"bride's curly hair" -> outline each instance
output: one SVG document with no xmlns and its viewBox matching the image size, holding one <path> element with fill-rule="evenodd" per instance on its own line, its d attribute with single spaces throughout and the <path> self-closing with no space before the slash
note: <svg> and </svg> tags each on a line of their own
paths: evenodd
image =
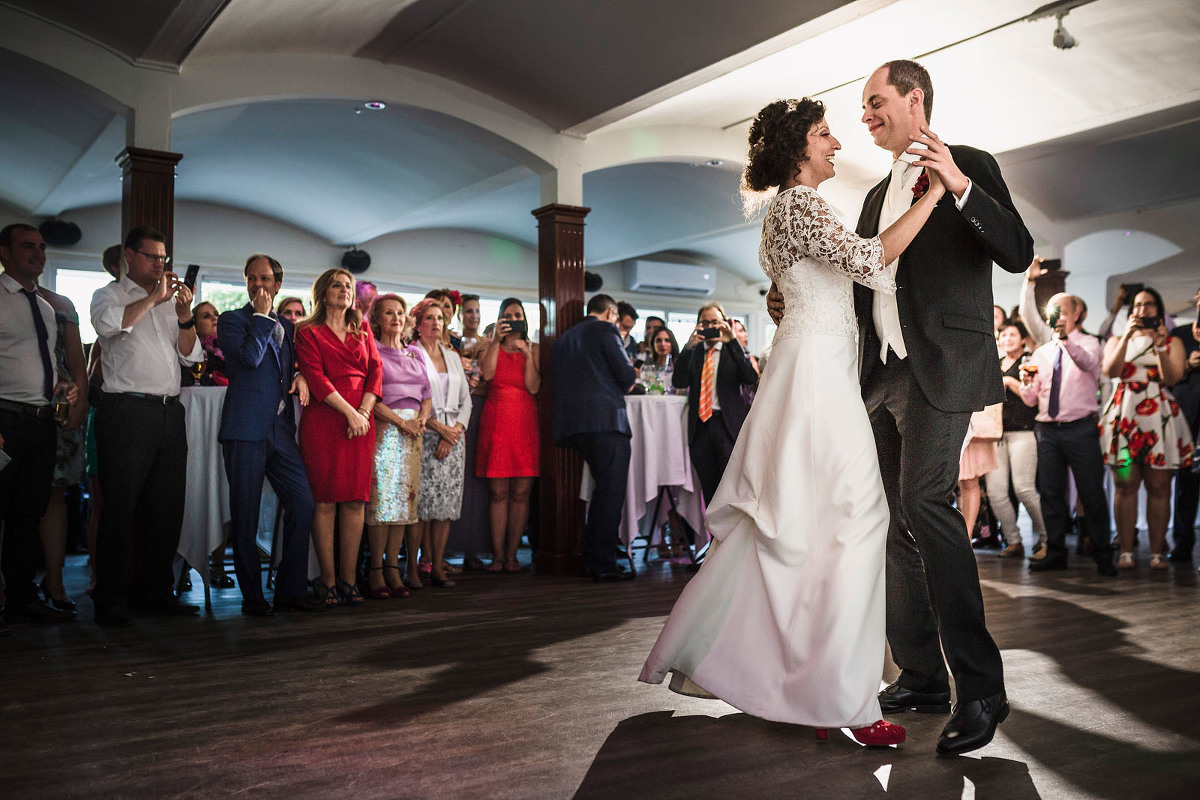
<svg viewBox="0 0 1200 800">
<path fill-rule="evenodd" d="M 760 194 L 776 188 L 798 173 L 800 163 L 807 160 L 807 136 L 812 127 L 825 116 L 825 105 L 820 101 L 804 98 L 773 101 L 757 114 L 749 130 L 749 149 L 746 167 L 742 176 L 741 189 L 748 218 L 770 198 Z"/>
</svg>

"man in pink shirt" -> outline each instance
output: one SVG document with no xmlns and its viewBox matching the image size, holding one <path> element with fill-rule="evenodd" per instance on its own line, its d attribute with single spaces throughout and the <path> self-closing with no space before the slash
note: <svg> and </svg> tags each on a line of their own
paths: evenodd
<svg viewBox="0 0 1200 800">
<path fill-rule="evenodd" d="M 1099 382 L 1103 349 L 1098 339 L 1081 331 L 1078 326 L 1083 307 L 1078 297 L 1060 293 L 1049 300 L 1049 321 L 1055 337 L 1035 351 L 1023 374 L 1022 400 L 1029 406 L 1037 406 L 1036 431 L 1038 446 L 1037 481 L 1048 538 L 1046 559 L 1029 564 L 1031 572 L 1067 569 L 1066 534 L 1070 520 L 1067 498 L 1067 468 L 1075 477 L 1078 494 L 1091 530 L 1098 573 L 1110 577 L 1117 576 L 1109 534 L 1110 517 L 1104 486 L 1104 467 L 1097 426 Z"/>
</svg>

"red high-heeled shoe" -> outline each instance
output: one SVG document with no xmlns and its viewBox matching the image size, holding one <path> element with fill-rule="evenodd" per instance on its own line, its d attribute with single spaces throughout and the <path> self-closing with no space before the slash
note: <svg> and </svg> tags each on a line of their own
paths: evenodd
<svg viewBox="0 0 1200 800">
<path fill-rule="evenodd" d="M 906 733 L 903 727 L 883 720 L 879 720 L 870 726 L 850 729 L 851 735 L 861 744 L 868 746 L 886 746 L 902 744 L 906 739 Z M 828 736 L 828 728 L 816 728 L 815 732 L 818 740 L 826 740 Z"/>
</svg>

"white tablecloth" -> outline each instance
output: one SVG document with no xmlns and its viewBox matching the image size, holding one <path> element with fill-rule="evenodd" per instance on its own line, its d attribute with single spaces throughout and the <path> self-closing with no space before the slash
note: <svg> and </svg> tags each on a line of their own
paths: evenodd
<svg viewBox="0 0 1200 800">
<path fill-rule="evenodd" d="M 178 552 L 207 582 L 209 554 L 223 542 L 224 526 L 230 519 L 228 482 L 218 439 L 221 413 L 227 388 L 196 386 L 181 388 L 180 399 L 185 409 L 188 446 L 187 481 L 182 529 Z"/>
<path fill-rule="evenodd" d="M 694 475 L 687 441 L 686 398 L 681 396 L 645 395 L 633 395 L 625 397 L 631 431 L 631 458 L 620 530 L 621 540 L 628 546 L 636 536 L 650 534 L 655 526 L 652 517 L 660 486 L 671 487 L 672 494 L 676 497 L 678 512 L 699 534 L 698 548 L 708 539 L 704 521 L 704 506 L 698 480 Z M 580 497 L 589 502 L 595 483 L 585 462 Z M 664 496 L 657 522 L 665 521 L 670 505 Z"/>
</svg>

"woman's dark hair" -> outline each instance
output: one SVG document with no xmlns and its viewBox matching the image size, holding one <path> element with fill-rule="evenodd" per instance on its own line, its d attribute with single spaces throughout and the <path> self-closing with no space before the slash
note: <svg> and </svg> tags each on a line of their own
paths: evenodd
<svg viewBox="0 0 1200 800">
<path fill-rule="evenodd" d="M 509 306 L 516 305 L 520 307 L 524 316 L 525 314 L 525 310 L 522 301 L 519 299 L 514 297 L 504 298 L 499 307 L 499 315 L 503 315 Z"/>
<path fill-rule="evenodd" d="M 798 100 L 777 100 L 762 109 L 752 123 L 749 133 L 749 150 L 746 167 L 743 174 L 743 185 L 751 191 L 760 192 L 778 186 L 798 174 L 800 162 L 806 160 L 807 136 L 812 127 L 825 116 L 825 107 L 822 102 L 805 98 Z"/>
<path fill-rule="evenodd" d="M 1029 335 L 1026 327 L 1021 320 L 1011 318 L 1004 321 L 999 328 L 1000 332 L 1002 332 L 1008 328 L 1016 328 L 1022 340 L 1026 339 Z"/>
<path fill-rule="evenodd" d="M 656 345 L 657 340 L 661 334 L 665 333 L 669 338 L 671 346 L 671 351 L 669 355 L 673 358 L 678 357 L 680 351 L 676 338 L 671 330 L 666 327 L 662 327 L 655 330 L 650 342 L 651 348 L 651 359 L 655 364 L 659 364 L 659 356 Z"/>
<path fill-rule="evenodd" d="M 1144 286 L 1129 298 L 1128 313 L 1131 317 L 1133 313 L 1133 308 L 1137 295 L 1144 292 L 1152 296 L 1157 306 L 1157 315 L 1161 318 L 1165 319 L 1166 313 L 1163 301 L 1159 292 L 1149 286 Z"/>
</svg>

